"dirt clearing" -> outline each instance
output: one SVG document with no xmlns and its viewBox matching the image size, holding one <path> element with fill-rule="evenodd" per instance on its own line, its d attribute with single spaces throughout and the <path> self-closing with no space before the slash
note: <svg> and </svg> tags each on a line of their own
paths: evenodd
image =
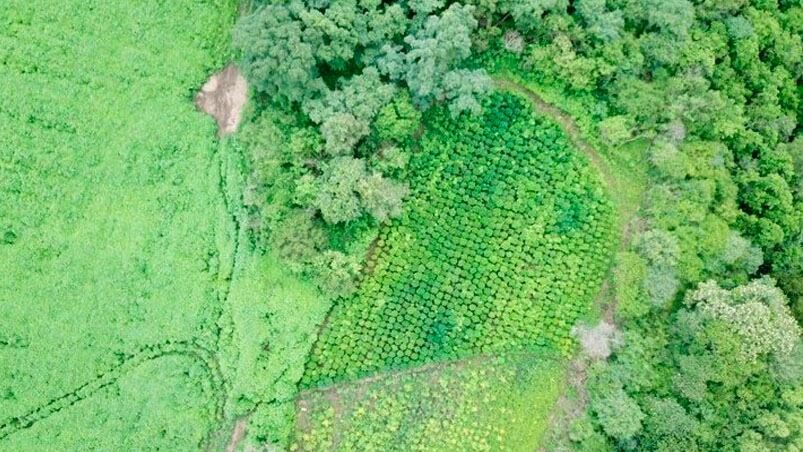
<svg viewBox="0 0 803 452">
<path fill-rule="evenodd" d="M 248 89 L 246 80 L 235 65 L 230 65 L 221 71 L 211 76 L 195 97 L 195 104 L 198 109 L 210 115 L 215 119 L 218 126 L 218 135 L 222 136 L 235 131 L 241 119 L 241 113 L 247 101 L 247 95 Z"/>
</svg>

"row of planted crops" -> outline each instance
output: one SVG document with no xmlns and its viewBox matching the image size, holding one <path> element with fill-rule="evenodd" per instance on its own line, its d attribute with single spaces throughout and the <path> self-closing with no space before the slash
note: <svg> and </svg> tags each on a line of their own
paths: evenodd
<svg viewBox="0 0 803 452">
<path fill-rule="evenodd" d="M 411 187 L 415 187 L 403 217 L 381 231 L 368 273 L 355 295 L 339 300 L 310 357 L 302 384 L 309 387 L 350 379 L 378 371 L 505 350 L 531 349 L 567 353 L 572 349 L 571 326 L 589 308 L 594 292 L 599 286 L 610 253 L 612 210 L 599 180 L 556 125 L 533 114 L 527 102 L 510 93 L 496 93 L 487 101 L 482 116 L 451 118 L 446 111 L 434 111 L 428 119 L 428 128 L 411 163 Z"/>
</svg>

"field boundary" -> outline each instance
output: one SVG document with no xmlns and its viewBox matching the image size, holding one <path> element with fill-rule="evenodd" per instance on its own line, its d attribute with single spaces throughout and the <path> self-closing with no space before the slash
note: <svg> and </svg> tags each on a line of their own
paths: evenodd
<svg viewBox="0 0 803 452">
<path fill-rule="evenodd" d="M 599 175 L 610 199 L 613 199 L 612 193 L 616 191 L 619 181 L 606 161 L 598 151 L 584 139 L 579 127 L 571 116 L 557 106 L 545 100 L 534 91 L 516 80 L 497 76 L 494 80 L 498 89 L 522 96 L 532 105 L 535 114 L 539 114 L 547 117 L 559 127 L 563 133 L 567 135 L 572 145 L 589 160 L 590 164 Z M 335 390 L 338 385 L 359 382 L 364 384 L 391 374 L 400 374 L 420 369 L 424 371 L 440 366 L 456 362 L 471 360 L 484 355 L 477 354 L 459 360 L 445 361 L 437 361 L 410 368 L 383 370 L 363 376 L 354 380 L 348 380 L 326 386 L 300 389 L 299 394 L 299 399 L 314 392 L 325 392 Z M 610 270 L 609 268 L 605 279 L 597 291 L 593 299 L 593 304 L 597 306 L 601 304 L 601 299 L 606 297 L 609 287 L 608 281 Z M 321 334 L 329 325 L 332 316 L 338 307 L 335 301 L 318 329 L 318 336 L 315 341 L 315 345 L 320 340 Z M 620 247 L 627 228 L 623 222 L 614 232 Z M 614 201 L 614 214 L 620 218 L 629 218 L 629 214 L 621 210 L 625 207 Z M 423 130 L 423 125 L 416 134 L 420 135 Z M 612 253 L 618 249 L 614 247 Z"/>
<path fill-rule="evenodd" d="M 520 83 L 509 79 L 499 78 L 495 80 L 498 87 L 504 90 L 513 91 L 526 96 L 537 112 L 547 116 L 558 124 L 562 130 L 570 139 L 573 145 L 587 157 L 594 168 L 599 172 L 607 187 L 611 190 L 615 190 L 619 182 L 605 160 L 597 150 L 582 137 L 582 133 L 574 120 L 570 115 L 553 104 L 546 101 L 534 91 Z"/>
</svg>

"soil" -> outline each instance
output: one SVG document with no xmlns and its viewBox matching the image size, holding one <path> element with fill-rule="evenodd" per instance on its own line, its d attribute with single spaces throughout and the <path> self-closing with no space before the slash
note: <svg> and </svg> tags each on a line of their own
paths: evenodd
<svg viewBox="0 0 803 452">
<path fill-rule="evenodd" d="M 231 438 L 226 448 L 226 452 L 234 452 L 237 448 L 237 446 L 244 436 L 246 431 L 247 419 L 239 419 L 236 423 L 232 432 Z"/>
<path fill-rule="evenodd" d="M 248 95 L 248 88 L 246 80 L 235 65 L 230 65 L 221 71 L 211 76 L 195 97 L 194 101 L 197 108 L 213 117 L 218 125 L 218 135 L 222 136 L 236 131 L 242 116 L 242 111 L 247 101 Z"/>
</svg>

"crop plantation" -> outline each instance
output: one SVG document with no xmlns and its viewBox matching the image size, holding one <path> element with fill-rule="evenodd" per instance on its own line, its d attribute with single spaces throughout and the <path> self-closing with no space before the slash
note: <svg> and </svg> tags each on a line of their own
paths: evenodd
<svg viewBox="0 0 803 452">
<path fill-rule="evenodd" d="M 296 437 L 291 450 L 345 450 L 349 451 L 414 450 L 525 450 L 530 445 L 538 443 L 545 429 L 548 412 L 562 388 L 563 362 L 547 355 L 518 353 L 491 358 L 481 357 L 439 366 L 425 366 L 405 372 L 382 373 L 367 383 L 345 384 L 302 393 L 299 403 Z"/>
<path fill-rule="evenodd" d="M 584 451 L 798 451 L 803 449 L 803 96 L 803 6 L 799 0 L 137 0 L 0 0 L 0 451 Z"/>
<path fill-rule="evenodd" d="M 609 259 L 611 210 L 599 180 L 554 123 L 533 114 L 527 102 L 513 94 L 500 93 L 490 97 L 480 116 L 452 120 L 446 111 L 435 111 L 426 119 L 427 131 L 410 164 L 414 190 L 405 215 L 380 231 L 368 273 L 354 297 L 340 299 L 311 356 L 303 383 L 309 387 L 379 371 L 505 350 L 547 348 L 567 355 L 573 346 L 569 329 L 587 311 Z"/>
</svg>

